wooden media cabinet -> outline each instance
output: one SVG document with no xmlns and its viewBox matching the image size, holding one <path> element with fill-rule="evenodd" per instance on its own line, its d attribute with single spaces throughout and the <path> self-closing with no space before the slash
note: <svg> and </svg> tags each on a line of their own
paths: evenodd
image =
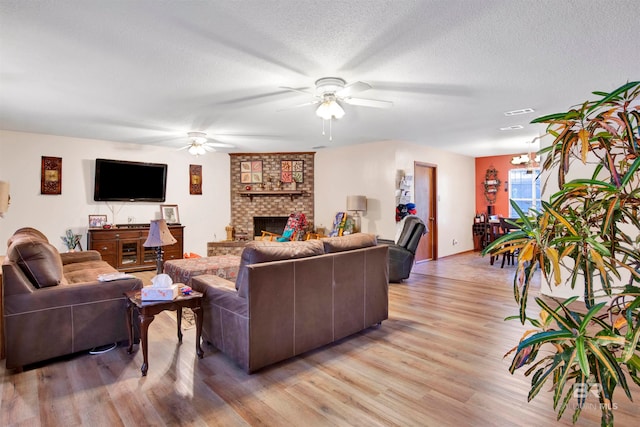
<svg viewBox="0 0 640 427">
<path fill-rule="evenodd" d="M 149 229 L 149 224 L 137 224 L 133 225 L 122 225 L 109 229 L 88 229 L 88 249 L 100 251 L 102 259 L 120 271 L 125 272 L 152 270 L 156 269 L 156 259 L 155 248 L 142 246 L 148 237 Z M 163 247 L 163 261 L 183 258 L 183 225 L 168 225 L 170 232 L 177 241 L 175 244 Z"/>
</svg>

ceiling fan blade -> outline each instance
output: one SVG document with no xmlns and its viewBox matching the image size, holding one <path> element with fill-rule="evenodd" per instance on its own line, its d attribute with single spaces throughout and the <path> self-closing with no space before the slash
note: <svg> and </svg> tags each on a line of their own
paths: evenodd
<svg viewBox="0 0 640 427">
<path fill-rule="evenodd" d="M 279 88 L 287 90 L 301 93 L 313 96 L 315 96 L 315 93 L 310 90 L 310 88 L 301 88 L 283 87 L 282 86 Z"/>
<path fill-rule="evenodd" d="M 175 150 L 178 151 L 186 149 L 187 149 L 192 146 L 191 145 L 191 144 L 184 146 L 177 149 Z"/>
<path fill-rule="evenodd" d="M 203 144 L 202 146 L 204 150 L 208 151 L 209 152 L 215 152 L 216 150 L 214 148 L 207 144 Z"/>
<path fill-rule="evenodd" d="M 352 95 L 372 88 L 370 84 L 360 81 L 356 81 L 347 85 L 343 88 L 336 92 L 336 95 L 340 97 L 348 97 Z"/>
<path fill-rule="evenodd" d="M 214 140 L 209 140 L 213 142 L 208 142 L 202 145 L 208 146 L 214 148 L 235 148 L 235 146 L 231 144 L 218 141 Z"/>
<path fill-rule="evenodd" d="M 320 103 L 322 101 L 318 99 L 313 101 L 312 101 L 301 104 L 296 105 L 289 107 L 282 108 L 277 111 L 284 111 L 299 108 L 312 105 L 316 105 Z"/>
<path fill-rule="evenodd" d="M 357 98 L 344 98 L 343 101 L 348 104 L 352 105 L 368 107 L 379 108 L 390 108 L 393 106 L 393 102 L 389 101 L 380 100 L 376 100 Z"/>
</svg>

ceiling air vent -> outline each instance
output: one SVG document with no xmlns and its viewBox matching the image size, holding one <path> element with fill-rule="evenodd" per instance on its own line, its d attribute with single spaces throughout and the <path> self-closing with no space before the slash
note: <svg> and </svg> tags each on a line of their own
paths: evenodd
<svg viewBox="0 0 640 427">
<path fill-rule="evenodd" d="M 504 112 L 505 117 L 506 116 L 513 116 L 531 113 L 535 111 L 534 109 L 530 108 L 525 108 L 521 109 Z"/>
</svg>

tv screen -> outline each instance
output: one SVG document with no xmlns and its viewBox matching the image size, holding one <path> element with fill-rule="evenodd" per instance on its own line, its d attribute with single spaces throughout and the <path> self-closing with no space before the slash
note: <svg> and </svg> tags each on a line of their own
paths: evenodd
<svg viewBox="0 0 640 427">
<path fill-rule="evenodd" d="M 164 202 L 166 191 L 167 165 L 163 164 L 137 162 L 103 159 L 96 159 L 94 197 L 94 201 L 121 201 Z"/>
</svg>

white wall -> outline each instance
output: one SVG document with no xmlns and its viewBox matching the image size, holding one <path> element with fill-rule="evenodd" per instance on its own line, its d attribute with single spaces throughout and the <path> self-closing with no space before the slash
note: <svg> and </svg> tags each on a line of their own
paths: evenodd
<svg viewBox="0 0 640 427">
<path fill-rule="evenodd" d="M 59 250 L 66 250 L 60 237 L 66 229 L 85 235 L 88 227 L 88 214 L 107 214 L 109 222 L 126 223 L 131 216 L 136 223 L 145 223 L 160 216 L 159 203 L 110 203 L 93 201 L 95 157 L 168 164 L 167 204 L 178 204 L 181 223 L 185 226 L 185 251 L 206 255 L 206 242 L 225 239 L 225 227 L 230 222 L 230 162 L 227 153 L 210 153 L 196 158 L 183 151 L 163 147 L 7 131 L 0 130 L 0 180 L 9 181 L 11 186 L 11 205 L 5 217 L 0 220 L 0 243 L 6 241 L 17 228 L 30 226 L 41 230 Z M 473 249 L 471 222 L 474 215 L 474 158 L 411 144 L 385 141 L 317 151 L 315 161 L 315 211 L 316 225 L 331 228 L 335 213 L 346 208 L 347 195 L 360 194 L 368 197 L 368 208 L 362 219 L 362 231 L 393 239 L 396 233 L 395 212 L 395 182 L 397 169 L 413 170 L 413 161 L 437 164 L 439 245 L 439 257 Z M 62 157 L 62 195 L 40 195 L 40 176 L 41 156 Z M 188 164 L 201 164 L 203 168 L 203 195 L 189 195 Z M 454 238 L 461 242 L 455 246 L 451 245 Z M 116 212 L 115 221 L 109 206 Z"/>
<path fill-rule="evenodd" d="M 348 195 L 363 195 L 367 197 L 367 211 L 362 215 L 361 230 L 388 238 L 393 238 L 395 234 L 395 222 L 392 214 L 395 207 L 395 144 L 383 142 L 320 150 L 315 155 L 315 226 L 331 229 L 336 212 L 346 211 L 346 200 Z"/>
<path fill-rule="evenodd" d="M 316 155 L 315 168 L 316 224 L 330 229 L 336 212 L 345 209 L 347 195 L 365 195 L 368 200 L 367 212 L 362 216 L 362 231 L 375 234 L 385 238 L 394 238 L 396 233 L 395 210 L 396 171 L 400 169 L 413 173 L 414 161 L 435 164 L 437 168 L 438 214 L 438 256 L 442 257 L 474 249 L 471 226 L 475 211 L 475 162 L 474 158 L 414 144 L 389 141 L 378 142 L 318 151 Z M 458 246 L 452 244 L 454 238 L 458 241 Z"/>
<path fill-rule="evenodd" d="M 29 226 L 41 230 L 59 250 L 67 250 L 60 238 L 69 227 L 75 232 L 86 236 L 89 214 L 107 214 L 109 222 L 127 223 L 130 216 L 135 223 L 148 223 L 150 219 L 160 218 L 159 203 L 115 203 L 97 202 L 93 200 L 95 157 L 168 164 L 168 176 L 166 204 L 177 204 L 181 222 L 185 227 L 184 250 L 206 255 L 206 242 L 214 240 L 221 240 L 226 236 L 224 228 L 230 221 L 229 192 L 229 155 L 224 153 L 209 153 L 205 156 L 193 157 L 186 152 L 163 147 L 7 131 L 0 130 L 0 180 L 10 181 L 11 190 L 11 205 L 4 218 L 0 218 L 0 253 L 6 253 L 4 243 L 17 228 Z M 62 157 L 62 195 L 40 195 L 41 156 Z M 203 168 L 203 195 L 189 195 L 189 164 L 200 164 Z M 82 238 L 82 244 L 86 250 L 86 237 Z M 115 220 L 109 207 L 114 208 Z"/>
</svg>

